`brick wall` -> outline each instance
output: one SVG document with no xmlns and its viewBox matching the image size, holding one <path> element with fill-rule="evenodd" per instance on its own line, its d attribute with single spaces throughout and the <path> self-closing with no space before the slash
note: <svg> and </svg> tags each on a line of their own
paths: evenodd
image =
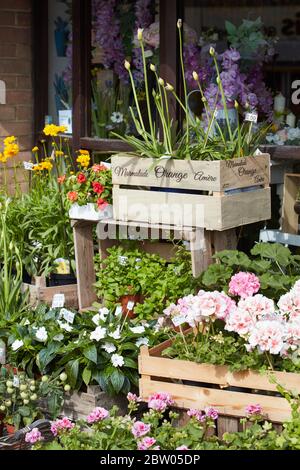
<svg viewBox="0 0 300 470">
<path fill-rule="evenodd" d="M 31 16 L 32 4 L 32 0 L 0 0 L 0 80 L 4 81 L 6 85 L 6 104 L 0 104 L 0 142 L 6 135 L 14 135 L 18 138 L 21 150 L 20 158 L 27 158 L 27 151 L 31 150 L 33 143 L 33 117 L 32 62 Z"/>
</svg>

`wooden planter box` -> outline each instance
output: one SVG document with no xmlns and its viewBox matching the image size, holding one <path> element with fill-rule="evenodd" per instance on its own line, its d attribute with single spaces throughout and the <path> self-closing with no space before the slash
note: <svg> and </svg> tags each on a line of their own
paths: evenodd
<svg viewBox="0 0 300 470">
<path fill-rule="evenodd" d="M 195 227 L 221 231 L 243 225 L 269 219 L 271 216 L 270 183 L 270 158 L 268 154 L 229 160 L 217 161 L 161 160 L 137 157 L 119 154 L 112 158 L 113 198 L 114 216 L 116 220 L 136 221 L 157 224 L 172 224 L 176 226 Z"/>
<path fill-rule="evenodd" d="M 32 305 L 36 305 L 40 303 L 52 304 L 53 296 L 56 294 L 65 294 L 65 307 L 68 307 L 78 309 L 78 303 L 77 284 L 46 287 L 46 282 L 45 278 L 42 278 L 42 282 L 38 284 L 31 284 L 23 283 L 22 288 L 23 292 L 29 291 L 29 303 Z"/>
<path fill-rule="evenodd" d="M 146 400 L 153 393 L 160 392 L 169 392 L 175 401 L 176 407 L 186 409 L 192 408 L 203 409 L 208 406 L 212 406 L 218 409 L 220 415 L 238 418 L 245 417 L 245 407 L 250 404 L 260 404 L 264 412 L 270 421 L 278 423 L 288 420 L 291 416 L 291 412 L 288 402 L 280 396 L 276 396 L 276 385 L 270 382 L 267 374 L 262 374 L 251 370 L 240 372 L 232 373 L 227 366 L 216 366 L 209 364 L 197 364 L 189 361 L 165 358 L 161 356 L 162 351 L 171 345 L 171 341 L 167 341 L 149 350 L 146 346 L 142 346 L 139 358 L 139 372 L 141 376 L 139 385 L 141 397 Z M 273 372 L 277 382 L 289 390 L 300 392 L 300 374 L 281 372 Z M 191 381 L 191 384 L 186 384 L 181 381 Z M 236 390 L 232 389 L 237 386 Z"/>
</svg>

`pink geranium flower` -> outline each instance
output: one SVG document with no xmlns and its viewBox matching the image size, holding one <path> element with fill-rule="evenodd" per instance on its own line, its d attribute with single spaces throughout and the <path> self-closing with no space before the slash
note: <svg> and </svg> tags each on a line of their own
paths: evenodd
<svg viewBox="0 0 300 470">
<path fill-rule="evenodd" d="M 264 320 L 257 322 L 250 335 L 248 340 L 249 344 L 252 348 L 258 346 L 261 351 L 268 351 L 272 354 L 279 354 L 284 347 L 285 332 L 285 328 L 283 323 L 277 320 Z"/>
<path fill-rule="evenodd" d="M 251 296 L 259 291 L 260 287 L 260 282 L 258 278 L 255 274 L 246 272 L 240 272 L 231 277 L 229 285 L 229 293 L 235 296 L 239 296 L 245 298 Z"/>
<path fill-rule="evenodd" d="M 153 409 L 157 411 L 161 412 L 165 411 L 167 407 L 172 405 L 174 403 L 171 397 L 168 393 L 160 392 L 161 393 L 156 393 L 150 396 L 148 400 L 148 405 L 149 409 Z"/>
<path fill-rule="evenodd" d="M 250 404 L 245 408 L 246 414 L 251 416 L 254 415 L 261 415 L 262 413 L 262 408 L 260 404 Z"/>
<path fill-rule="evenodd" d="M 137 438 L 141 437 L 145 435 L 150 431 L 151 427 L 151 425 L 149 424 L 147 424 L 141 421 L 136 421 L 133 425 L 131 431 L 135 438 Z"/>
<path fill-rule="evenodd" d="M 189 450 L 189 448 L 187 446 L 183 445 L 180 446 L 175 449 L 178 450 Z"/>
<path fill-rule="evenodd" d="M 56 436 L 57 436 L 60 431 L 68 430 L 72 429 L 75 425 L 75 424 L 71 422 L 68 418 L 65 417 L 57 420 L 51 424 L 51 431 L 55 437 Z"/>
<path fill-rule="evenodd" d="M 101 421 L 108 417 L 109 416 L 109 412 L 104 408 L 100 407 L 96 407 L 87 417 L 86 419 L 89 424 L 90 424 Z"/>
<path fill-rule="evenodd" d="M 38 428 L 33 428 L 31 432 L 26 433 L 25 438 L 25 442 L 32 443 L 30 444 L 35 444 L 35 443 L 43 440 L 45 438 L 43 438 L 41 433 Z"/>
<path fill-rule="evenodd" d="M 146 437 L 141 440 L 143 441 L 138 442 L 138 450 L 147 450 L 151 447 L 156 443 L 156 439 L 152 437 Z"/>
</svg>

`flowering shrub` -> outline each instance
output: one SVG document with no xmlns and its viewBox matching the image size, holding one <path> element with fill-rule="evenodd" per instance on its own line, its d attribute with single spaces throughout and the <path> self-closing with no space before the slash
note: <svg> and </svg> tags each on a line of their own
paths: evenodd
<svg viewBox="0 0 300 470">
<path fill-rule="evenodd" d="M 173 402 L 172 397 L 162 392 L 154 395 L 164 397 L 165 406 L 163 411 L 151 409 L 139 414 L 139 418 L 134 417 L 139 409 L 139 397 L 133 398 L 129 396 L 128 414 L 124 416 L 117 416 L 117 406 L 108 411 L 102 408 L 100 419 L 90 421 L 90 417 L 72 424 L 67 418 L 53 422 L 51 427 L 54 437 L 54 441 L 50 443 L 44 443 L 40 434 L 36 429 L 26 434 L 26 441 L 34 444 L 34 449 L 53 450 L 138 450 L 146 451 L 167 450 L 239 450 L 300 449 L 300 437 L 299 426 L 300 422 L 299 407 L 299 397 L 295 398 L 281 388 L 281 393 L 286 397 L 292 408 L 292 417 L 291 421 L 284 423 L 282 431 L 276 431 L 271 423 L 267 422 L 260 404 L 249 404 L 244 411 L 247 417 L 240 420 L 241 432 L 225 433 L 218 437 L 213 433 L 218 416 L 218 412 L 214 407 L 203 410 L 192 409 L 187 411 L 188 418 L 183 426 L 177 423 L 179 415 L 173 411 L 167 411 L 168 404 Z M 90 415 L 97 416 L 99 408 L 96 408 Z M 147 404 L 149 408 L 150 397 Z"/>
<path fill-rule="evenodd" d="M 112 179 L 111 171 L 107 164 L 94 164 L 91 168 L 87 168 L 91 159 L 88 154 L 80 153 L 77 159 L 77 161 L 82 168 L 77 174 L 70 176 L 67 180 L 61 181 L 61 184 L 65 184 L 68 191 L 67 194 L 67 198 L 70 205 L 76 203 L 80 205 L 85 205 L 93 202 L 98 210 L 104 210 L 107 205 L 112 203 L 112 184 L 111 177 Z"/>
</svg>

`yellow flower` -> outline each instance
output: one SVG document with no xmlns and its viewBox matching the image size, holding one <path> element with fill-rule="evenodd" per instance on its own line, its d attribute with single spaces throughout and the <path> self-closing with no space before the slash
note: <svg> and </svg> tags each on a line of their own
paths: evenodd
<svg viewBox="0 0 300 470">
<path fill-rule="evenodd" d="M 40 149 L 36 146 L 32 148 L 32 152 L 38 152 L 39 150 Z"/>
<path fill-rule="evenodd" d="M 53 167 L 52 163 L 51 162 L 47 160 L 48 161 L 45 161 L 41 162 L 42 170 L 46 170 L 51 171 Z"/>
<path fill-rule="evenodd" d="M 86 150 L 80 149 L 79 152 L 79 154 L 84 155 L 88 155 L 89 157 L 90 154 L 88 150 Z"/>
<path fill-rule="evenodd" d="M 4 142 L 4 146 L 8 146 L 7 145 L 15 143 L 16 139 L 16 137 L 14 136 L 9 136 L 5 138 L 3 142 Z"/>
<path fill-rule="evenodd" d="M 19 152 L 19 148 L 18 144 L 14 143 L 9 143 L 11 144 L 6 144 L 5 148 L 4 149 L 4 155 L 6 158 L 10 158 L 16 156 Z"/>
<path fill-rule="evenodd" d="M 7 159 L 7 157 L 1 153 L 0 154 L 0 162 L 2 163 L 6 163 Z"/>
<path fill-rule="evenodd" d="M 67 131 L 67 127 L 65 126 L 59 126 L 59 133 L 65 133 Z"/>
<path fill-rule="evenodd" d="M 56 137 L 59 133 L 63 133 L 67 130 L 66 126 L 58 126 L 54 124 L 49 124 L 48 126 L 47 124 L 43 130 L 43 133 L 48 136 Z"/>
<path fill-rule="evenodd" d="M 38 172 L 36 171 L 41 171 L 42 169 L 42 168 L 41 164 L 35 164 L 32 169 L 33 171 Z"/>
<path fill-rule="evenodd" d="M 59 150 L 58 149 L 55 153 L 56 156 L 63 156 L 64 154 L 64 152 Z"/>
<path fill-rule="evenodd" d="M 85 168 L 89 166 L 90 160 L 90 156 L 88 155 L 82 154 L 78 156 L 77 161 L 81 166 L 81 167 Z"/>
</svg>

